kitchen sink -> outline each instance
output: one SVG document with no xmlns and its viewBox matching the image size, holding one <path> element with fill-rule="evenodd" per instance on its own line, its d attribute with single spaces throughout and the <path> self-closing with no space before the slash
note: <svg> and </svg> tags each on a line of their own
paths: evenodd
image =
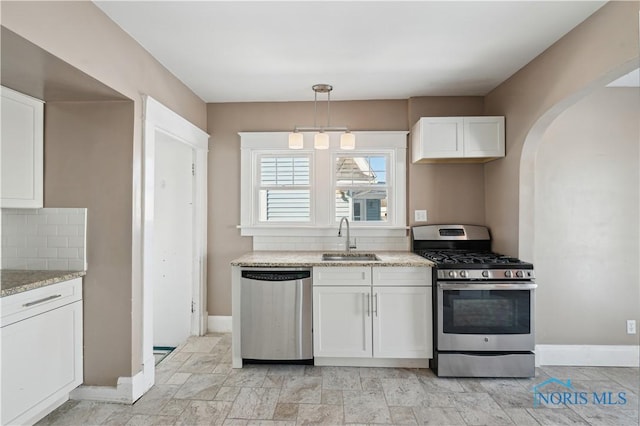
<svg viewBox="0 0 640 426">
<path fill-rule="evenodd" d="M 364 253 L 358 252 L 350 253 L 325 253 L 321 256 L 323 261 L 379 261 L 380 259 L 373 253 Z"/>
</svg>

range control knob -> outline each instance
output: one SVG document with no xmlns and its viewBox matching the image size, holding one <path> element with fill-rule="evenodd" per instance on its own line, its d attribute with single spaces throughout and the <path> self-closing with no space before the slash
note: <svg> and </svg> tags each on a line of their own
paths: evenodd
<svg viewBox="0 0 640 426">
<path fill-rule="evenodd" d="M 521 278 L 525 277 L 524 276 L 524 272 L 522 271 L 517 271 L 516 273 L 516 277 Z"/>
<path fill-rule="evenodd" d="M 455 278 L 456 276 L 456 272 L 454 271 L 448 271 L 450 272 L 448 274 L 450 278 Z"/>
<path fill-rule="evenodd" d="M 468 276 L 468 272 L 463 270 L 459 272 L 460 277 L 465 278 Z"/>
<path fill-rule="evenodd" d="M 482 271 L 482 277 L 487 278 L 489 277 L 489 272 L 487 271 Z"/>
<path fill-rule="evenodd" d="M 504 272 L 504 276 L 508 278 L 511 278 L 512 276 L 512 271 L 508 270 Z"/>
</svg>

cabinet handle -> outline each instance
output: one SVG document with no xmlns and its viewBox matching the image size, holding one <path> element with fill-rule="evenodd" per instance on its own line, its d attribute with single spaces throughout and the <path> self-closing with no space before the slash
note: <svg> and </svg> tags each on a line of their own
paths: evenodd
<svg viewBox="0 0 640 426">
<path fill-rule="evenodd" d="M 40 299 L 30 302 L 23 304 L 23 307 L 29 307 L 38 304 L 53 300 L 58 298 L 62 296 L 63 295 L 57 294 L 59 295 L 54 295 L 50 296 Z"/>
<path fill-rule="evenodd" d="M 378 317 L 378 295 L 377 292 L 374 296 L 375 307 L 374 312 L 375 316 Z"/>
<path fill-rule="evenodd" d="M 368 293 L 366 293 L 366 301 L 367 313 L 367 317 L 370 317 L 371 313 L 370 308 L 370 294 Z"/>
</svg>

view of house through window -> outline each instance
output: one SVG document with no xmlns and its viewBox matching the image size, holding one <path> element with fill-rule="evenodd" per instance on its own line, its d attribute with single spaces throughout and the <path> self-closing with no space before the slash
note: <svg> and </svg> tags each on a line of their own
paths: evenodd
<svg viewBox="0 0 640 426">
<path fill-rule="evenodd" d="M 335 216 L 337 222 L 343 215 L 356 222 L 362 222 L 366 221 L 377 222 L 388 220 L 388 182 L 387 177 L 389 156 L 385 155 L 361 155 L 349 156 L 340 155 L 335 158 L 335 201 Z"/>
<path fill-rule="evenodd" d="M 264 222 L 309 222 L 311 217 L 310 157 L 309 155 L 295 156 L 277 156 L 261 155 L 259 161 L 259 221 Z"/>
</svg>

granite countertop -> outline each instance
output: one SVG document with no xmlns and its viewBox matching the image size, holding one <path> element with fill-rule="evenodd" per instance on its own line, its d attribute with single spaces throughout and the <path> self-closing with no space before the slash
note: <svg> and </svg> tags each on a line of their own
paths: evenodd
<svg viewBox="0 0 640 426">
<path fill-rule="evenodd" d="M 367 251 L 371 253 L 375 253 L 380 260 L 376 261 L 322 261 L 322 253 L 333 253 L 330 251 L 253 251 L 231 261 L 231 266 L 259 267 L 287 267 L 340 266 L 410 266 L 433 267 L 434 263 L 411 252 L 405 251 Z M 351 253 L 358 253 L 358 251 L 354 251 Z"/>
<path fill-rule="evenodd" d="M 26 291 L 65 281 L 84 276 L 86 275 L 86 271 L 72 271 L 38 270 L 6 270 L 0 270 L 1 297 L 17 294 Z"/>
</svg>

